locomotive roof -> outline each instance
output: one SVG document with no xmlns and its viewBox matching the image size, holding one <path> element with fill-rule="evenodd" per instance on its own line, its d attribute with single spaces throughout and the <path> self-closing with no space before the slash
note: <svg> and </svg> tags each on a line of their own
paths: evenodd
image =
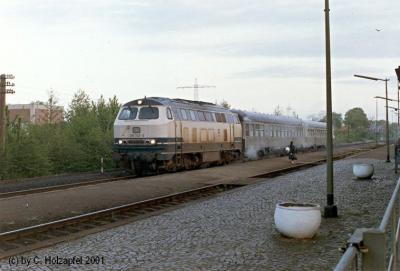
<svg viewBox="0 0 400 271">
<path fill-rule="evenodd" d="M 226 112 L 230 112 L 229 110 L 221 106 L 212 103 L 200 101 L 195 101 L 183 99 L 176 98 L 170 99 L 172 98 L 154 97 L 144 97 L 146 98 L 130 101 L 122 106 L 132 106 L 155 105 L 160 105 L 176 107 L 188 109 L 209 110 L 213 111 Z M 138 101 L 143 101 L 140 105 Z"/>
<path fill-rule="evenodd" d="M 286 116 L 280 116 L 269 114 L 255 112 L 251 112 L 242 110 L 233 109 L 232 111 L 236 113 L 245 121 L 255 122 L 272 123 L 282 124 L 295 125 L 299 125 L 303 124 L 310 127 L 317 128 L 326 128 L 326 123 L 313 121 L 303 120 L 298 118 Z"/>
</svg>

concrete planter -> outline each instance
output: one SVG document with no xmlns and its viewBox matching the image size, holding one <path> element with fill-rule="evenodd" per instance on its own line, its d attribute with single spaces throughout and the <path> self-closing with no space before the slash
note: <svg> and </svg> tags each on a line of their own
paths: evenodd
<svg viewBox="0 0 400 271">
<path fill-rule="evenodd" d="M 287 202 L 276 204 L 276 207 L 274 216 L 275 224 L 277 229 L 282 235 L 293 238 L 312 238 L 317 232 L 320 226 L 321 221 L 321 217 L 320 206 L 317 204 L 299 203 Z"/>
<path fill-rule="evenodd" d="M 371 178 L 374 172 L 374 166 L 371 164 L 354 164 L 353 167 L 353 175 L 359 179 L 367 179 Z"/>
</svg>

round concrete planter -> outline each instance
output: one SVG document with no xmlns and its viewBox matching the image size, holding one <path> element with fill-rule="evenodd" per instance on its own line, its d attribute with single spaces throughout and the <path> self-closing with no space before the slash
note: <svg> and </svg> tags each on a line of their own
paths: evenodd
<svg viewBox="0 0 400 271">
<path fill-rule="evenodd" d="M 374 172 L 374 166 L 371 164 L 354 164 L 353 167 L 353 175 L 359 179 L 367 179 L 371 178 Z"/>
<path fill-rule="evenodd" d="M 276 204 L 276 207 L 274 216 L 275 224 L 277 229 L 282 235 L 293 238 L 312 238 L 317 232 L 320 226 L 321 221 L 321 217 L 320 206 L 317 204 L 299 203 L 287 202 Z"/>
</svg>

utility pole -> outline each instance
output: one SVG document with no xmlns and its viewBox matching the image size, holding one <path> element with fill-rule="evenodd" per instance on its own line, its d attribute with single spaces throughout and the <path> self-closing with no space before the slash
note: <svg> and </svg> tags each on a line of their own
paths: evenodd
<svg viewBox="0 0 400 271">
<path fill-rule="evenodd" d="M 332 114 L 331 75 L 331 62 L 330 39 L 330 32 L 329 11 L 330 13 L 329 4 L 329 0 L 325 0 L 325 41 L 326 63 L 326 105 L 327 127 L 327 137 L 326 141 L 327 145 L 327 204 L 324 209 L 324 216 L 328 218 L 333 218 L 338 216 L 337 206 L 334 203 L 334 193 L 333 170 L 333 143 Z"/>
<path fill-rule="evenodd" d="M 177 89 L 193 88 L 194 90 L 194 101 L 199 101 L 199 96 L 198 89 L 201 88 L 214 88 L 217 86 L 203 85 L 198 85 L 197 80 L 197 78 L 195 78 L 195 82 L 193 86 L 187 86 L 177 87 Z"/>
<path fill-rule="evenodd" d="M 11 94 L 16 93 L 11 89 L 6 88 L 8 87 L 12 87 L 16 85 L 6 80 L 10 80 L 14 79 L 14 76 L 10 74 L 1 74 L 0 77 L 0 142 L 1 150 L 5 149 L 6 127 L 6 94 Z"/>
<path fill-rule="evenodd" d="M 398 111 L 396 112 L 400 113 L 400 99 L 399 95 L 400 89 L 400 65 L 399 67 L 395 69 L 395 71 L 397 76 L 398 82 L 397 87 L 398 89 L 397 88 L 398 100 Z M 400 124 L 400 114 L 398 114 L 398 125 L 397 129 L 399 130 Z M 396 139 L 396 143 L 394 144 L 397 144 L 397 140 L 399 139 Z"/>
</svg>

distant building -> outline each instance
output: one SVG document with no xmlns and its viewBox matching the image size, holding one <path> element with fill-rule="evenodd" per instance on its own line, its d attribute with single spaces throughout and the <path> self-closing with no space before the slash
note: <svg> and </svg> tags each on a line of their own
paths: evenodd
<svg viewBox="0 0 400 271">
<path fill-rule="evenodd" d="M 55 106 L 51 111 L 47 106 L 43 104 L 35 103 L 29 104 L 8 104 L 8 115 L 10 121 L 14 121 L 18 118 L 21 118 L 22 121 L 28 123 L 40 124 L 51 123 L 58 123 L 64 121 L 64 106 Z"/>
</svg>

